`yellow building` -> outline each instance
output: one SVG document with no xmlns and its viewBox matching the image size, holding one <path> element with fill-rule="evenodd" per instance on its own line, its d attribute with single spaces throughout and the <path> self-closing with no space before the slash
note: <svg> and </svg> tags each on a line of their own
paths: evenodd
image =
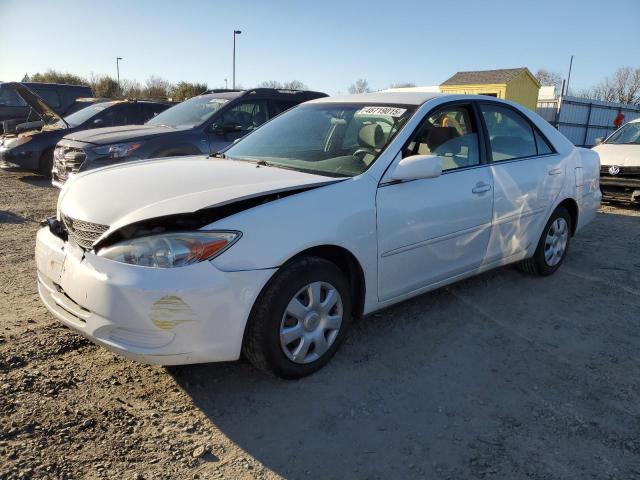
<svg viewBox="0 0 640 480">
<path fill-rule="evenodd" d="M 540 84 L 526 67 L 521 68 L 479 71 L 458 72 L 439 86 L 442 93 L 457 93 L 487 95 L 520 103 L 535 112 Z"/>
</svg>

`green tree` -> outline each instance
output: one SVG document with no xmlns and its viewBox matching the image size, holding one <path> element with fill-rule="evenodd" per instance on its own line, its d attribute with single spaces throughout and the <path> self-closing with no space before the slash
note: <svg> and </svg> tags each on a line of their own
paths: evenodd
<svg viewBox="0 0 640 480">
<path fill-rule="evenodd" d="M 48 69 L 43 73 L 38 72 L 30 76 L 24 75 L 32 82 L 47 83 L 71 84 L 76 85 L 88 85 L 89 83 L 86 79 L 77 75 L 73 74 L 60 72 L 52 69 Z"/>
<path fill-rule="evenodd" d="M 93 76 L 91 79 L 91 86 L 95 97 L 112 98 L 118 97 L 119 95 L 118 83 L 115 79 L 107 75 L 103 75 L 101 76 Z"/>
<path fill-rule="evenodd" d="M 193 97 L 199 95 L 208 90 L 208 86 L 203 83 L 194 83 L 182 81 L 172 87 L 170 91 L 170 96 L 173 101 L 183 101 Z"/>
</svg>

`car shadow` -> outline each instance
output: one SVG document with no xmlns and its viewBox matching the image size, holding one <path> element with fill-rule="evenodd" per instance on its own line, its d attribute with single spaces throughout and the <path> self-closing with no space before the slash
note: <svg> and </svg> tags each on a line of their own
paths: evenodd
<svg viewBox="0 0 640 480">
<path fill-rule="evenodd" d="M 0 210 L 0 224 L 22 224 L 30 220 L 26 218 L 9 211 Z"/>
<path fill-rule="evenodd" d="M 470 473 L 467 464 L 468 445 L 482 435 L 491 435 L 491 422 L 473 425 L 471 411 L 457 417 L 456 410 L 464 411 L 463 404 L 470 403 L 483 412 L 484 419 L 499 414 L 489 400 L 491 396 L 480 379 L 484 372 L 506 361 L 504 357 L 487 355 L 486 344 L 478 341 L 482 328 L 446 288 L 361 319 L 353 325 L 345 343 L 327 366 L 312 376 L 296 381 L 285 381 L 260 373 L 246 361 L 168 368 L 176 382 L 217 428 L 242 449 L 272 471 L 286 478 L 417 478 L 426 475 L 452 475 L 459 478 Z M 445 345 L 466 345 L 458 351 L 451 351 Z"/>
<path fill-rule="evenodd" d="M 20 181 L 27 184 L 38 187 L 45 188 L 55 188 L 51 183 L 51 178 L 40 175 L 34 174 L 32 175 L 27 175 L 20 177 Z"/>
</svg>

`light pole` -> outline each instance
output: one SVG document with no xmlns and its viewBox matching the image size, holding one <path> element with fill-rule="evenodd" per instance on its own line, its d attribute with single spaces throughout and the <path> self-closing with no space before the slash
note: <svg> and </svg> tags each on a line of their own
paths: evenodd
<svg viewBox="0 0 640 480">
<path fill-rule="evenodd" d="M 118 91 L 118 95 L 121 95 L 120 79 L 119 70 L 119 61 L 124 59 L 122 57 L 118 57 L 116 58 L 117 74 L 117 79 Z"/>
<path fill-rule="evenodd" d="M 227 78 L 224 79 L 225 83 L 225 89 L 228 89 L 228 82 Z"/>
<path fill-rule="evenodd" d="M 233 72 L 232 83 L 232 87 L 235 91 L 236 86 L 235 85 L 235 74 L 236 44 L 236 35 L 243 33 L 239 30 L 234 30 L 233 35 Z"/>
</svg>

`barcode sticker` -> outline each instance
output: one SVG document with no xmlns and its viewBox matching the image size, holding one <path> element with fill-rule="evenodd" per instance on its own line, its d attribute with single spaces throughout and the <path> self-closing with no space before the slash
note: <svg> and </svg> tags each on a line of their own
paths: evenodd
<svg viewBox="0 0 640 480">
<path fill-rule="evenodd" d="M 384 115 L 394 117 L 399 117 L 403 115 L 406 111 L 406 109 L 394 107 L 376 106 L 367 106 L 369 107 L 364 107 L 356 112 L 356 115 Z"/>
</svg>

